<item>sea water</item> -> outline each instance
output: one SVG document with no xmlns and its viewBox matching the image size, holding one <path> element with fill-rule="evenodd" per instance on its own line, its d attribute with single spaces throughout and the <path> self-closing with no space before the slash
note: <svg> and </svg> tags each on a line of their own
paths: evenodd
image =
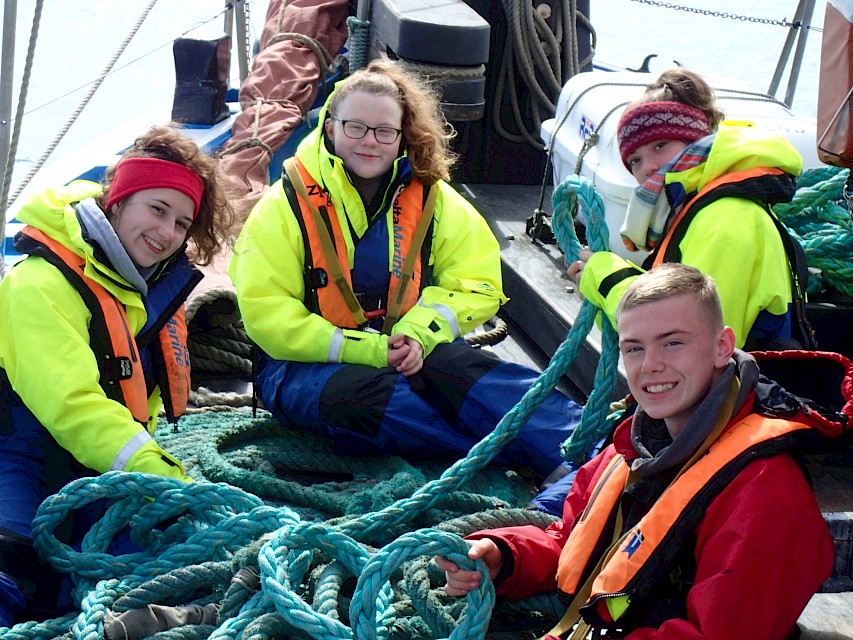
<svg viewBox="0 0 853 640">
<path fill-rule="evenodd" d="M 797 0 L 731 0 L 664 2 L 653 0 L 590 0 L 593 25 L 598 37 L 597 58 L 619 66 L 638 69 L 646 55 L 657 54 L 650 62 L 651 72 L 658 72 L 679 64 L 708 77 L 739 80 L 762 92 L 768 92 L 789 30 L 786 26 L 771 23 L 792 23 L 798 5 Z M 791 107 L 797 115 L 814 119 L 816 113 L 821 42 L 826 0 L 816 0 L 810 26 L 806 31 L 806 46 Z M 775 95 L 778 100 L 784 100 L 794 57 L 792 51 Z M 712 12 L 730 17 L 707 15 Z"/>
<path fill-rule="evenodd" d="M 738 79 L 763 92 L 767 92 L 788 31 L 785 27 L 680 10 L 644 0 L 591 0 L 591 19 L 597 36 L 596 59 L 619 66 L 638 68 L 646 54 L 657 54 L 651 62 L 651 72 L 661 71 L 678 63 L 707 76 Z M 87 0 L 83 2 L 45 2 L 17 152 L 12 184 L 13 190 L 60 131 L 140 17 L 151 0 Z M 214 37 L 223 32 L 225 22 L 221 0 L 158 0 L 113 69 L 52 154 L 52 159 L 108 136 L 112 130 L 138 121 L 141 133 L 152 111 L 162 114 L 164 122 L 169 116 L 174 88 L 172 41 L 178 37 Z M 816 111 L 821 31 L 826 0 L 818 0 L 792 107 L 797 115 L 813 118 Z M 682 6 L 762 20 L 791 22 L 797 5 L 796 0 L 716 0 L 712 3 L 684 0 Z M 18 0 L 13 116 L 25 63 L 35 0 Z M 267 1 L 250 3 L 250 41 L 254 41 L 263 22 Z M 775 97 L 783 100 L 791 66 L 790 61 Z"/>
<path fill-rule="evenodd" d="M 22 120 L 12 185 L 12 191 L 60 132 L 101 75 L 108 63 L 122 47 L 152 0 L 88 0 L 84 1 L 44 2 L 27 96 L 25 113 Z M 163 123 L 170 118 L 175 82 L 172 42 L 178 37 L 213 38 L 223 35 L 225 29 L 224 0 L 159 0 L 154 5 L 106 78 L 51 155 L 48 164 L 76 149 L 89 147 L 94 141 L 109 140 L 110 132 L 138 124 L 139 134 L 151 123 L 149 114 L 156 113 Z M 17 17 L 14 95 L 12 113 L 14 118 L 30 39 L 35 0 L 18 0 Z M 268 6 L 265 1 L 250 3 L 250 42 L 257 38 Z M 234 86 L 239 86 L 236 54 L 232 54 Z"/>
</svg>

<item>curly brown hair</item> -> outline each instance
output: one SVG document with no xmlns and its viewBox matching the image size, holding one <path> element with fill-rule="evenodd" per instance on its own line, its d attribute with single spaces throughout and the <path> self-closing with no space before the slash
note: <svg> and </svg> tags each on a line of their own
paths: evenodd
<svg viewBox="0 0 853 640">
<path fill-rule="evenodd" d="M 697 108 L 704 112 L 708 119 L 709 127 L 712 132 L 717 130 L 720 123 L 724 118 L 724 112 L 715 104 L 716 98 L 713 88 L 699 75 L 682 67 L 677 67 L 662 72 L 657 79 L 648 84 L 643 95 L 631 105 L 655 102 L 676 102 Z"/>
<path fill-rule="evenodd" d="M 450 148 L 450 140 L 457 134 L 445 118 L 440 106 L 439 95 L 435 87 L 421 76 L 403 67 L 401 63 L 384 60 L 375 60 L 370 62 L 366 68 L 356 71 L 337 86 L 328 106 L 327 114 L 334 114 L 342 101 L 350 94 L 360 92 L 392 97 L 401 105 L 403 111 L 402 122 L 403 140 L 414 176 L 425 184 L 430 185 L 442 179 L 449 180 L 451 170 L 458 157 Z"/>
<path fill-rule="evenodd" d="M 150 130 L 136 139 L 131 147 L 123 154 L 122 159 L 134 157 L 152 157 L 187 166 L 202 178 L 203 192 L 198 211 L 187 233 L 187 239 L 193 241 L 197 250 L 191 252 L 193 262 L 200 265 L 208 265 L 213 258 L 229 241 L 229 231 L 234 219 L 234 213 L 230 200 L 229 184 L 222 174 L 216 160 L 202 151 L 195 142 L 170 126 L 153 126 Z M 102 179 L 104 190 L 98 201 L 99 206 L 109 215 L 106 205 L 117 164 L 107 168 Z"/>
</svg>

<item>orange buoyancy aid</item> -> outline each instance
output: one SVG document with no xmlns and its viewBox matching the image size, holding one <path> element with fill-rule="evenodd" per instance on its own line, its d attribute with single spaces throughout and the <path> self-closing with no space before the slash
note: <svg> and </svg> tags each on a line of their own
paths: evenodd
<svg viewBox="0 0 853 640">
<path fill-rule="evenodd" d="M 347 253 L 347 245 L 332 200 L 297 158 L 292 158 L 304 186 L 304 191 L 296 185 L 299 204 L 298 214 L 306 243 L 304 271 L 306 275 L 306 306 L 340 328 L 358 328 L 365 324 L 365 316 L 352 291 L 351 265 Z M 422 247 L 424 243 L 426 228 L 422 221 L 428 224 L 432 217 L 431 205 L 424 206 L 425 187 L 419 180 L 414 180 L 397 191 L 393 200 L 392 218 L 393 250 L 389 266 L 390 281 L 384 309 L 367 313 L 368 316 L 385 315 L 391 308 L 397 296 L 403 297 L 397 300 L 395 319 L 404 314 L 416 304 L 422 287 Z M 331 232 L 331 242 L 335 250 L 332 255 L 323 239 L 325 231 Z M 316 309 L 309 301 L 309 288 L 316 292 Z M 382 332 L 388 333 L 391 328 L 387 322 Z M 318 226 L 318 213 L 324 227 Z M 409 257 L 415 262 L 408 266 Z M 424 215 L 428 215 L 430 220 L 423 220 Z M 308 197 L 307 203 L 300 192 Z M 331 264 L 336 259 L 339 265 Z"/>
<path fill-rule="evenodd" d="M 650 264 L 643 265 L 648 268 L 652 268 L 665 262 L 680 261 L 680 257 L 674 257 L 672 251 L 678 251 L 677 247 L 684 234 L 677 232 L 685 221 L 689 224 L 690 220 L 704 206 L 708 203 L 710 194 L 714 191 L 713 199 L 730 196 L 745 197 L 738 193 L 727 193 L 724 187 L 741 185 L 746 181 L 753 179 L 759 179 L 766 176 L 782 176 L 787 175 L 781 169 L 766 167 L 758 167 L 750 169 L 728 173 L 720 176 L 707 184 L 686 203 L 667 226 L 667 230 L 659 245 L 651 256 L 652 260 Z"/>
<path fill-rule="evenodd" d="M 102 285 L 84 274 L 85 259 L 33 226 L 26 226 L 19 233 L 30 239 L 28 253 L 41 257 L 57 267 L 81 295 L 92 317 L 89 325 L 90 345 L 98 363 L 100 384 L 106 396 L 126 406 L 136 421 L 144 425 L 148 423 L 148 389 L 136 339 L 134 337 L 124 308 Z M 157 357 L 163 373 L 156 382 L 161 386 L 161 393 L 169 418 L 173 421 L 186 411 L 191 385 L 190 360 L 187 345 L 187 328 L 184 308 L 183 304 L 157 331 L 158 341 L 151 357 Z"/>
<path fill-rule="evenodd" d="M 603 599 L 624 596 L 644 595 L 655 588 L 659 571 L 678 551 L 685 536 L 694 530 L 705 509 L 733 477 L 756 456 L 774 455 L 789 447 L 792 434 L 812 428 L 804 424 L 752 414 L 727 428 L 702 456 L 676 479 L 654 504 L 647 514 L 622 536 L 615 550 L 594 579 L 589 597 L 582 609 L 586 615 L 598 618 L 599 625 L 610 622 L 594 605 Z M 609 464 L 595 486 L 590 500 L 562 550 L 558 561 L 557 584 L 563 592 L 573 595 L 577 593 L 585 576 L 600 559 L 591 557 L 609 524 L 614 519 L 629 476 L 629 466 L 622 456 L 616 456 Z"/>
</svg>

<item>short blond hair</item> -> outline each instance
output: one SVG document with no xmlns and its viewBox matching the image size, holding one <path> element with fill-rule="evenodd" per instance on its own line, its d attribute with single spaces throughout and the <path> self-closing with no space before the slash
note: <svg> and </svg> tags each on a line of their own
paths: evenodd
<svg viewBox="0 0 853 640">
<path fill-rule="evenodd" d="M 680 263 L 664 263 L 639 276 L 625 291 L 618 306 L 617 319 L 626 311 L 648 303 L 663 300 L 681 294 L 690 294 L 704 311 L 707 318 L 715 328 L 722 328 L 723 324 L 722 309 L 718 291 L 713 279 L 692 266 Z"/>
</svg>

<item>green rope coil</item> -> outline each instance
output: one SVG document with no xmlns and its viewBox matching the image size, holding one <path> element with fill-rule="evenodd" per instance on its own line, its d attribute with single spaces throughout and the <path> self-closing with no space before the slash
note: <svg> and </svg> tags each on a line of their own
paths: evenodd
<svg viewBox="0 0 853 640">
<path fill-rule="evenodd" d="M 804 248 L 808 264 L 811 268 L 807 292 L 813 294 L 834 290 L 849 298 L 853 297 L 853 266 L 849 257 L 853 254 L 853 228 L 851 224 L 851 213 L 845 204 L 843 190 L 850 170 L 836 167 L 825 167 L 805 171 L 798 181 L 798 188 L 792 202 L 773 205 L 773 211 Z"/>
<path fill-rule="evenodd" d="M 368 53 L 370 29 L 370 21 L 362 20 L 354 16 L 347 17 L 350 47 L 349 66 L 351 71 L 355 71 L 365 67 L 368 59 Z"/>
</svg>

